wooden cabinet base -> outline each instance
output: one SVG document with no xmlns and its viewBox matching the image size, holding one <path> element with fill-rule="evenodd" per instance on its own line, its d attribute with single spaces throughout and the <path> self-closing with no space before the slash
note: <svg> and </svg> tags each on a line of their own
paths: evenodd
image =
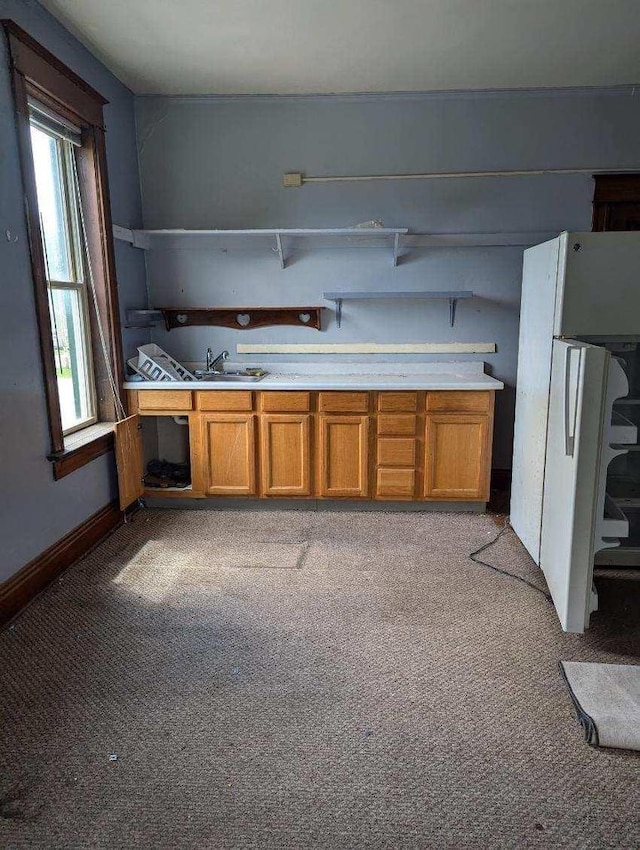
<svg viewBox="0 0 640 850">
<path fill-rule="evenodd" d="M 146 490 L 144 496 L 161 500 L 218 497 L 302 500 L 379 500 L 383 502 L 452 503 L 468 504 L 488 502 L 494 396 L 493 391 L 403 391 L 399 392 L 207 390 L 151 391 L 129 392 L 130 413 L 142 416 L 171 416 L 180 407 L 181 419 L 188 418 L 191 488 Z M 126 500 L 135 496 L 140 483 L 140 459 L 133 456 L 135 447 L 127 447 L 121 465 Z M 131 444 L 136 442 L 134 419 L 130 420 Z"/>
</svg>

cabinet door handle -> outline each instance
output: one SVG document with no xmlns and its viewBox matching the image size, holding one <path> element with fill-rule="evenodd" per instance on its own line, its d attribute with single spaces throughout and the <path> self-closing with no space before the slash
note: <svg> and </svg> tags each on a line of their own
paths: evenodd
<svg viewBox="0 0 640 850">
<path fill-rule="evenodd" d="M 575 431 L 577 419 L 578 394 L 578 386 L 576 381 L 576 388 L 572 401 L 571 396 L 571 370 L 572 352 L 579 351 L 578 370 L 579 375 L 582 353 L 582 349 L 575 346 L 568 346 L 565 353 L 564 388 L 564 431 L 565 455 L 573 458 L 575 446 Z"/>
</svg>

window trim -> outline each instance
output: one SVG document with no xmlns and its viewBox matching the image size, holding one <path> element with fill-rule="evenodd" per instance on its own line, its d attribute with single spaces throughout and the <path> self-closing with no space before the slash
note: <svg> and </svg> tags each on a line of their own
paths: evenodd
<svg viewBox="0 0 640 850">
<path fill-rule="evenodd" d="M 78 296 L 83 332 L 81 337 L 82 355 L 87 371 L 86 389 L 88 398 L 88 411 L 91 415 L 65 429 L 62 421 L 63 438 L 85 429 L 98 422 L 94 360 L 94 347 L 91 337 L 91 302 L 86 255 L 82 233 L 81 216 L 78 210 L 78 190 L 74 164 L 75 148 L 78 144 L 59 132 L 57 127 L 40 125 L 34 118 L 34 100 L 29 98 L 30 128 L 50 137 L 56 144 L 56 153 L 60 175 L 65 221 L 67 256 L 70 271 L 69 279 L 52 278 L 50 269 L 45 268 L 50 309 L 50 320 L 53 325 L 53 336 L 56 343 L 55 321 L 52 314 L 54 292 L 75 292 Z M 44 250 L 45 262 L 47 254 L 45 241 Z M 57 358 L 54 346 L 54 364 Z M 33 153 L 33 131 L 31 135 Z"/>
<path fill-rule="evenodd" d="M 1 20 L 8 42 L 31 260 L 31 264 L 50 437 L 50 452 L 47 457 L 54 463 L 54 478 L 62 477 L 64 467 L 71 471 L 83 463 L 63 463 L 74 458 L 87 462 L 111 449 L 113 442 L 112 434 L 96 438 L 96 445 L 66 450 L 61 419 L 43 248 L 38 213 L 36 184 L 30 136 L 29 98 L 33 99 L 82 130 L 82 145 L 77 158 L 78 171 L 91 263 L 104 335 L 119 394 L 122 400 L 123 360 L 111 217 L 109 199 L 103 107 L 108 101 L 12 21 Z M 103 358 L 96 359 L 95 352 L 100 336 L 94 310 L 91 315 L 96 387 L 99 421 L 108 422 L 117 420 L 117 406 L 111 392 Z"/>
</svg>

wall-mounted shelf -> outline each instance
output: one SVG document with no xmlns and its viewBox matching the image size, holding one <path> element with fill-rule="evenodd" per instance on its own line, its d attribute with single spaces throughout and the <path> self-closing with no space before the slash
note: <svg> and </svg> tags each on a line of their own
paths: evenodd
<svg viewBox="0 0 640 850">
<path fill-rule="evenodd" d="M 328 228 L 292 228 L 236 229 L 163 229 L 135 230 L 114 226 L 113 230 L 115 238 L 128 242 L 135 247 L 147 249 L 151 247 L 153 239 L 164 237 L 191 236 L 202 237 L 229 237 L 238 236 L 261 237 L 274 237 L 275 244 L 272 249 L 278 256 L 282 270 L 286 267 L 286 258 L 282 238 L 295 237 L 330 237 L 345 238 L 366 237 L 375 241 L 391 241 L 393 252 L 393 266 L 397 265 L 400 248 L 400 237 L 408 233 L 408 228 L 362 227 Z"/>
<path fill-rule="evenodd" d="M 455 322 L 456 304 L 459 299 L 465 299 L 474 297 L 473 291 L 419 291 L 340 291 L 324 292 L 323 297 L 327 300 L 335 302 L 336 306 L 336 319 L 337 327 L 341 328 L 342 312 L 342 303 L 346 300 L 379 300 L 384 299 L 388 300 L 427 299 L 446 299 L 449 303 L 450 324 L 452 328 Z"/>
<path fill-rule="evenodd" d="M 150 328 L 160 324 L 164 323 L 164 318 L 161 310 L 147 309 L 127 309 L 125 312 L 125 328 Z"/>
<path fill-rule="evenodd" d="M 261 327 L 286 325 L 311 328 L 321 330 L 322 307 L 243 307 L 189 308 L 160 308 L 153 310 L 130 310 L 126 312 L 127 327 L 150 327 L 163 322 L 167 330 L 180 327 L 199 326 L 219 326 L 241 330 L 248 330 Z"/>
</svg>

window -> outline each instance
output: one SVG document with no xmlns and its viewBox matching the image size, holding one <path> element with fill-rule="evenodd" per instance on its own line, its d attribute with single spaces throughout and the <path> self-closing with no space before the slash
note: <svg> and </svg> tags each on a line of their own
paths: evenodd
<svg viewBox="0 0 640 850">
<path fill-rule="evenodd" d="M 71 140 L 61 124 L 57 129 L 53 120 L 42 120 L 45 116 L 36 104 L 30 104 L 31 142 L 44 254 L 59 401 L 63 436 L 97 422 L 95 387 L 91 354 L 90 310 L 80 200 L 74 149 L 80 144 Z"/>
<path fill-rule="evenodd" d="M 50 436 L 50 453 L 55 478 L 60 478 L 114 447 L 111 425 L 123 408 L 120 397 L 123 368 L 112 234 L 108 192 L 102 96 L 10 20 L 1 22 L 8 39 L 30 242 L 31 263 Z"/>
</svg>

